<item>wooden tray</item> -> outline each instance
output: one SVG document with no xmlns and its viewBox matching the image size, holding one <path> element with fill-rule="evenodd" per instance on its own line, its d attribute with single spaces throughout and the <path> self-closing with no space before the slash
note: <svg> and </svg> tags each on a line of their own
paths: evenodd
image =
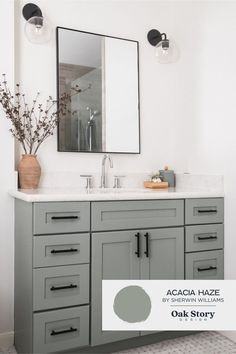
<svg viewBox="0 0 236 354">
<path fill-rule="evenodd" d="M 144 181 L 144 187 L 147 188 L 155 189 L 168 188 L 168 182 L 156 182 L 148 181 Z"/>
</svg>

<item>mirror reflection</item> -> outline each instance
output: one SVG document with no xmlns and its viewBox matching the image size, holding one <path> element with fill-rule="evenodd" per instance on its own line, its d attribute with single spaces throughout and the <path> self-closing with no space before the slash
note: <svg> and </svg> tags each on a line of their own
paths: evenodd
<svg viewBox="0 0 236 354">
<path fill-rule="evenodd" d="M 139 101 L 138 78 L 138 42 L 62 28 L 57 28 L 57 42 L 58 98 L 65 92 L 71 93 L 74 87 L 79 87 L 80 92 L 73 93 L 67 114 L 60 120 L 58 130 L 58 151 L 98 152 L 139 153 Z"/>
</svg>

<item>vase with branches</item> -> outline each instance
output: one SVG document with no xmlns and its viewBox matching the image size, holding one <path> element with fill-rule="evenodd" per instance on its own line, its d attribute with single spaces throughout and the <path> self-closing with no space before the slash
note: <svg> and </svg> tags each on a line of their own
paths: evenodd
<svg viewBox="0 0 236 354">
<path fill-rule="evenodd" d="M 3 78 L 0 82 L 0 104 L 5 114 L 5 116 L 11 123 L 10 131 L 15 139 L 19 142 L 24 153 L 23 157 L 18 166 L 18 169 L 21 188 L 37 188 L 38 186 L 41 172 L 40 166 L 36 157 L 38 150 L 44 141 L 51 136 L 52 136 L 60 118 L 71 112 L 70 111 L 70 107 L 71 97 L 85 90 L 80 89 L 78 85 L 71 88 L 71 92 L 64 92 L 58 100 L 54 100 L 50 95 L 43 105 L 40 101 L 40 92 L 37 93 L 31 105 L 27 103 L 25 94 L 21 92 L 20 84 L 16 84 L 15 92 L 13 94 L 8 85 L 5 74 L 3 74 Z M 27 164 L 26 169 L 23 166 Z"/>
</svg>

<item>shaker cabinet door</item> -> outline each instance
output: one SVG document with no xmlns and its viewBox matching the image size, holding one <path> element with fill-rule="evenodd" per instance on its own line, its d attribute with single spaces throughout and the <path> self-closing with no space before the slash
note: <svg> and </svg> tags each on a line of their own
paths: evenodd
<svg viewBox="0 0 236 354">
<path fill-rule="evenodd" d="M 92 295 L 91 299 L 92 305 L 91 322 L 92 320 L 91 331 L 91 345 L 94 346 L 138 336 L 140 332 L 120 331 L 102 331 L 102 280 L 136 279 L 140 279 L 139 264 L 140 264 L 139 259 L 135 253 L 137 250 L 137 242 L 136 231 L 118 231 L 116 232 L 108 232 L 92 234 Z"/>
<path fill-rule="evenodd" d="M 142 233 L 143 239 L 143 254 L 141 260 L 141 279 L 152 280 L 158 279 L 162 280 L 175 279 L 184 279 L 184 227 L 179 228 L 155 229 L 149 229 Z M 141 331 L 141 336 L 157 333 L 157 331 Z"/>
<path fill-rule="evenodd" d="M 183 226 L 178 228 L 156 229 L 150 229 L 144 232 L 143 237 L 144 235 L 144 248 L 143 246 L 144 251 L 143 255 L 141 259 L 141 279 L 153 279 L 151 280 L 160 279 L 164 280 L 173 279 L 184 279 L 184 230 Z"/>
</svg>

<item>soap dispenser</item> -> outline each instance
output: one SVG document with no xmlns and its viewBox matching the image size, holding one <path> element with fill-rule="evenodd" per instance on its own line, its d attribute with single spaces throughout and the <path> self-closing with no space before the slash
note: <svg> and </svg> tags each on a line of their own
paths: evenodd
<svg viewBox="0 0 236 354">
<path fill-rule="evenodd" d="M 170 188 L 171 187 L 175 187 L 175 177 L 174 170 L 169 170 L 168 166 L 165 166 L 164 169 L 159 171 L 161 177 L 164 182 L 168 182 Z"/>
</svg>

